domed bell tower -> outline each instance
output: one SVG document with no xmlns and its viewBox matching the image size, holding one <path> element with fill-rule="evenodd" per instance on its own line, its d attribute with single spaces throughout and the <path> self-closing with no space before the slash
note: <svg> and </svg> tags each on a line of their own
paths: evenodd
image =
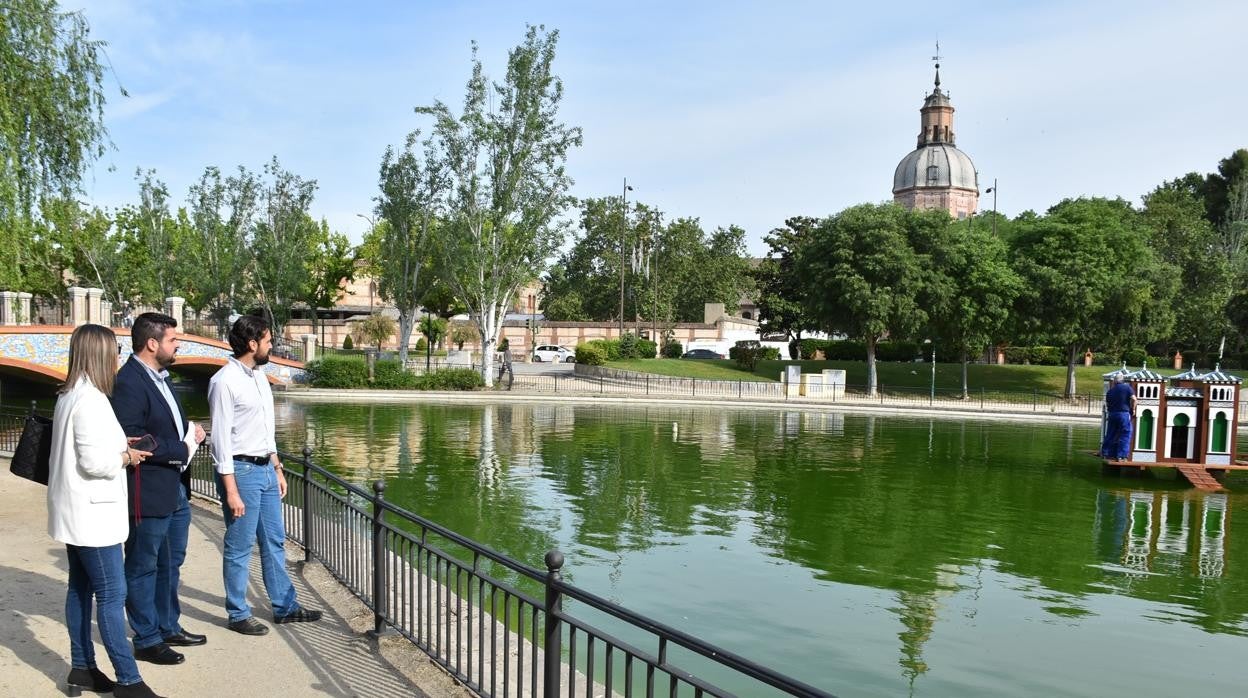
<svg viewBox="0 0 1248 698">
<path fill-rule="evenodd" d="M 954 109 L 947 93 L 941 90 L 939 55 L 936 55 L 934 90 L 925 98 L 921 111 L 921 129 L 917 139 L 916 149 L 903 158 L 895 170 L 893 191 L 894 201 L 910 209 L 946 209 L 954 218 L 962 219 L 974 214 L 977 209 L 979 193 L 976 170 L 969 156 L 956 147 L 953 120 Z"/>
</svg>

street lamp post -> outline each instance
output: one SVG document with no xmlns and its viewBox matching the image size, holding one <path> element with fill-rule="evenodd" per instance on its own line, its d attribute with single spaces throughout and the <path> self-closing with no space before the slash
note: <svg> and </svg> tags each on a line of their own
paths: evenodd
<svg viewBox="0 0 1248 698">
<path fill-rule="evenodd" d="M 632 190 L 632 187 L 627 184 L 627 179 L 625 176 L 622 197 L 622 220 L 620 240 L 620 290 L 619 313 L 619 335 L 622 339 L 624 332 L 624 295 L 625 273 L 625 254 L 627 230 L 627 192 Z"/>
<path fill-rule="evenodd" d="M 997 234 L 997 179 L 995 177 L 993 185 L 984 192 L 993 194 L 993 219 L 992 230 L 994 238 Z"/>
</svg>

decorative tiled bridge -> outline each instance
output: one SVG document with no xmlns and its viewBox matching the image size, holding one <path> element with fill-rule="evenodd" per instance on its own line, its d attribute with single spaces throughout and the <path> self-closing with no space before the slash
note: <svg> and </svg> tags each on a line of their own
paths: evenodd
<svg viewBox="0 0 1248 698">
<path fill-rule="evenodd" d="M 60 382 L 66 378 L 69 342 L 74 326 L 25 325 L 0 327 L 0 372 L 39 382 Z M 227 343 L 195 335 L 182 334 L 176 362 L 169 370 L 182 375 L 209 376 L 225 363 L 232 353 Z M 288 384 L 300 381 L 304 374 L 304 363 L 275 357 L 261 369 L 273 384 Z M 131 354 L 131 342 L 128 329 L 113 328 L 118 336 L 123 360 Z"/>
</svg>

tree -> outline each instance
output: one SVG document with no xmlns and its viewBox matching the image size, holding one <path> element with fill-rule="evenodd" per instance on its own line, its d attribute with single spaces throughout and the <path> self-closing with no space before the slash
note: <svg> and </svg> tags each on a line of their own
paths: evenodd
<svg viewBox="0 0 1248 698">
<path fill-rule="evenodd" d="M 343 283 L 355 280 L 357 251 L 352 247 L 348 238 L 344 234 L 330 232 L 327 221 L 322 220 L 318 228 L 312 255 L 309 263 L 310 283 L 306 288 L 303 300 L 309 307 L 314 324 L 313 328 L 314 334 L 322 325 L 319 318 L 319 308 L 332 308 L 345 294 Z"/>
<path fill-rule="evenodd" d="M 224 335 L 227 318 L 246 297 L 245 271 L 251 259 L 248 249 L 249 235 L 259 204 L 260 184 L 255 175 L 240 166 L 237 175 L 222 179 L 220 171 L 211 165 L 189 190 L 189 203 L 191 234 L 185 251 L 197 273 L 193 280 L 188 279 L 186 298 L 189 306 L 197 311 L 208 310 L 217 323 L 219 333 Z"/>
<path fill-rule="evenodd" d="M 252 280 L 259 292 L 259 302 L 269 320 L 275 337 L 282 337 L 285 325 L 291 317 L 291 308 L 294 301 L 305 297 L 313 281 L 308 260 L 314 251 L 321 227 L 310 217 L 309 211 L 317 186 L 316 180 L 306 180 L 283 168 L 275 156 L 263 169 L 271 180 L 259 189 L 259 220 L 254 226 L 250 245 Z"/>
<path fill-rule="evenodd" d="M 375 314 L 369 316 L 359 324 L 357 330 L 361 343 L 371 344 L 380 350 L 383 342 L 395 333 L 396 327 L 393 319 L 385 315 Z"/>
<path fill-rule="evenodd" d="M 435 281 L 433 274 L 432 237 L 438 226 L 437 217 L 442 208 L 448 186 L 445 161 L 435 148 L 431 140 L 425 142 L 423 158 L 415 152 L 420 132 L 412 132 L 407 138 L 403 149 L 398 152 L 388 146 L 381 162 L 376 212 L 388 224 L 381 235 L 379 247 L 380 258 L 375 262 L 381 295 L 395 305 L 399 312 L 398 346 L 400 360 L 406 362 L 409 342 L 421 301 Z"/>
<path fill-rule="evenodd" d="M 1139 214 L 1126 201 L 1095 198 L 1063 201 L 1049 210 L 1047 215 L 1016 224 L 1013 257 L 1016 271 L 1023 281 L 1023 290 L 1017 301 L 1019 329 L 1029 337 L 1063 346 L 1068 354 L 1065 396 L 1070 399 L 1076 392 L 1074 365 L 1085 349 L 1092 347 L 1119 348 L 1142 341 L 1147 336 L 1165 336 L 1174 322 L 1170 301 L 1175 287 L 1173 269 L 1155 259 Z"/>
<path fill-rule="evenodd" d="M 801 341 L 803 332 L 817 329 L 814 318 L 809 315 L 803 300 L 803 284 L 796 272 L 797 253 L 818 221 L 812 218 L 799 216 L 787 219 L 783 228 L 774 229 L 763 237 L 770 249 L 767 257 L 761 260 L 751 274 L 757 287 L 758 319 L 760 323 L 760 333 L 783 334 L 786 339 L 795 342 Z"/>
<path fill-rule="evenodd" d="M 435 316 L 426 315 L 422 317 L 419 323 L 419 331 L 426 339 L 430 348 L 434 347 L 447 335 L 448 327 L 448 320 Z"/>
<path fill-rule="evenodd" d="M 463 112 L 456 117 L 442 101 L 416 111 L 434 117 L 433 140 L 446 162 L 452 185 L 447 201 L 445 231 L 436 236 L 439 272 L 476 320 L 481 333 L 483 356 L 482 375 L 487 385 L 493 385 L 493 356 L 504 314 L 519 286 L 537 278 L 562 241 L 564 226 L 557 218 L 571 202 L 567 193 L 572 183 L 564 168 L 568 149 L 581 143 L 581 129 L 566 126 L 557 119 L 563 90 L 561 80 L 551 72 L 559 33 L 529 26 L 524 42 L 510 52 L 505 81 L 492 83 L 492 95 L 473 43 L 472 75 L 468 82 Z"/>
<path fill-rule="evenodd" d="M 102 85 L 104 69 L 99 59 L 104 43 L 90 38 L 90 27 L 82 12 L 62 12 L 54 0 L 7 0 L 0 12 L 0 76 L 0 197 L 0 286 L 17 289 L 22 283 L 21 272 L 26 263 L 27 244 L 34 233 L 34 210 L 46 199 L 74 200 L 83 174 L 105 149 L 109 139 L 103 121 L 105 97 Z"/>
<path fill-rule="evenodd" d="M 1178 270 L 1178 283 L 1182 291 L 1175 296 L 1173 306 L 1175 315 L 1183 320 L 1169 339 L 1184 349 L 1210 350 L 1217 346 L 1228 330 L 1226 307 L 1231 295 L 1233 281 L 1231 263 L 1221 249 L 1221 243 L 1213 225 L 1205 218 L 1205 203 L 1192 183 L 1200 181 L 1200 176 L 1193 173 L 1183 178 L 1164 183 L 1144 197 L 1143 221 L 1149 230 L 1152 247 L 1161 259 Z"/>
<path fill-rule="evenodd" d="M 877 387 L 875 345 L 886 333 L 899 338 L 908 336 L 928 320 L 917 299 L 923 288 L 923 261 L 911 246 L 910 233 L 917 224 L 916 215 L 895 204 L 865 204 L 852 207 L 821 221 L 810 232 L 808 242 L 799 249 L 796 269 L 807 290 L 806 301 L 810 315 L 823 327 L 862 339 L 867 345 L 868 395 L 875 396 Z"/>
<path fill-rule="evenodd" d="M 929 249 L 923 251 L 931 261 L 929 279 L 921 296 L 928 313 L 932 339 L 959 359 L 962 369 L 962 396 L 966 399 L 968 392 L 968 366 L 971 354 L 979 352 L 1001 337 L 1015 299 L 1021 291 L 1021 281 L 1007 261 L 1008 247 L 1000 237 L 993 234 L 990 226 L 969 224 L 965 226 L 949 221 L 938 229 Z"/>
</svg>

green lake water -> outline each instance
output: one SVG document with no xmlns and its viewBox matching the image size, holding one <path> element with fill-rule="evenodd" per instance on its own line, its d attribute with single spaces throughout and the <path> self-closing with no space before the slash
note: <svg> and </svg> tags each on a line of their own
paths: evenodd
<svg viewBox="0 0 1248 698">
<path fill-rule="evenodd" d="M 1096 427 L 789 411 L 663 406 L 637 407 L 518 404 L 476 406 L 323 404 L 279 400 L 279 446 L 293 451 L 311 443 L 321 464 L 360 484 L 385 477 L 387 499 L 539 568 L 545 551 L 556 546 L 566 554 L 565 578 L 586 589 L 841 696 L 1242 695 L 1248 682 L 1248 529 L 1248 478 L 1230 478 L 1231 495 L 1204 495 L 1172 480 L 1107 476 L 1085 451 L 1096 447 Z"/>
</svg>

